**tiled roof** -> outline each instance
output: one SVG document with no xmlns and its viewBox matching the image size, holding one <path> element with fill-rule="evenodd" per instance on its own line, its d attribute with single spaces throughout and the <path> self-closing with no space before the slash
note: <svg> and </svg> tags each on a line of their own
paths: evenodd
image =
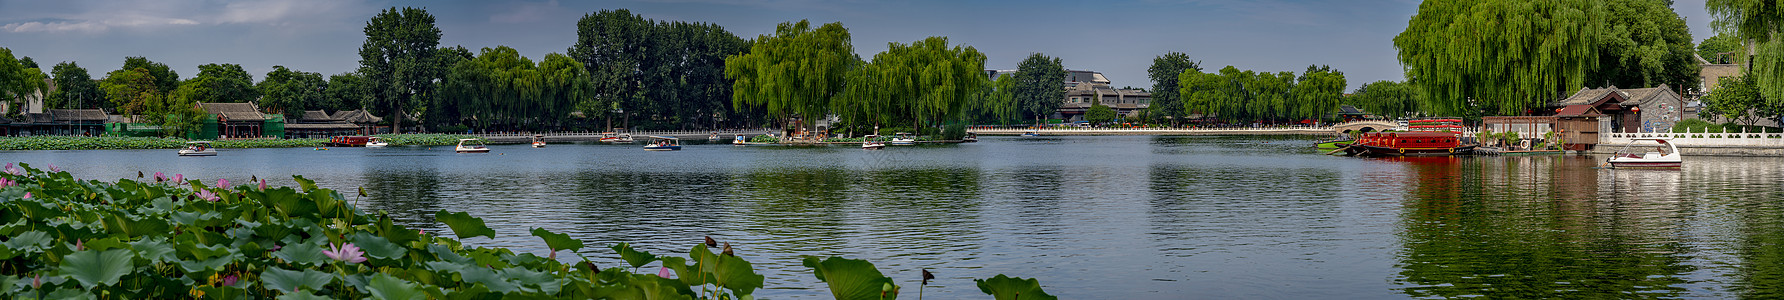
<svg viewBox="0 0 1784 300">
<path fill-rule="evenodd" d="M 49 113 L 55 121 L 101 122 L 107 121 L 108 116 L 104 111 L 97 109 L 50 109 Z"/>
<path fill-rule="evenodd" d="M 267 118 L 259 112 L 258 107 L 251 103 L 200 103 L 201 108 L 209 113 L 217 114 L 221 119 L 225 119 L 229 121 L 262 121 Z"/>
</svg>

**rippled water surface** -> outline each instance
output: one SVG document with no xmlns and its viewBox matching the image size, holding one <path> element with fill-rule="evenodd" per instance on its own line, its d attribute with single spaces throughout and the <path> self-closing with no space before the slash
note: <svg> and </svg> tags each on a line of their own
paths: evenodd
<svg viewBox="0 0 1784 300">
<path fill-rule="evenodd" d="M 205 179 L 224 178 L 240 182 L 254 175 L 290 185 L 289 175 L 302 175 L 354 198 L 361 186 L 370 196 L 355 200 L 367 210 L 383 210 L 419 229 L 447 230 L 431 220 L 435 210 L 465 211 L 485 219 L 500 237 L 468 239 L 472 245 L 509 247 L 542 255 L 549 250 L 526 230 L 538 227 L 569 234 L 591 244 L 583 250 L 603 267 L 621 264 L 605 245 L 625 241 L 661 255 L 682 255 L 705 235 L 729 242 L 768 279 L 758 299 L 823 298 L 829 293 L 799 261 L 802 254 L 868 259 L 915 295 L 919 269 L 929 268 L 942 278 L 923 290 L 927 298 L 984 298 L 971 280 L 1000 274 L 1037 278 L 1050 293 L 1071 299 L 1491 297 L 1495 298 L 1784 297 L 1784 160 L 1772 158 L 1689 157 L 1681 171 L 1602 170 L 1593 157 L 1502 157 L 1371 159 L 1321 156 L 1307 137 L 1124 137 L 988 138 L 982 143 L 864 151 L 853 147 L 742 147 L 695 144 L 675 152 L 645 152 L 635 145 L 494 146 L 493 154 L 453 154 L 448 147 L 223 150 L 217 158 L 179 158 L 170 150 L 46 151 L 0 152 L 0 160 L 55 164 L 83 178 L 114 179 L 161 171 Z"/>
</svg>

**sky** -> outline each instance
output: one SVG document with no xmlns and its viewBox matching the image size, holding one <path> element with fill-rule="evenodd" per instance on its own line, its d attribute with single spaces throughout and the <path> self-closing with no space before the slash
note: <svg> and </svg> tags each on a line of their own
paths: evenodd
<svg viewBox="0 0 1784 300">
<path fill-rule="evenodd" d="M 714 23 L 746 39 L 772 33 L 777 24 L 805 19 L 817 23 L 841 22 L 850 31 L 856 51 L 866 59 L 886 49 L 889 42 L 908 43 L 932 36 L 944 36 L 953 44 L 973 47 L 987 55 L 987 69 L 1012 69 L 1033 52 L 1061 59 L 1067 69 L 1101 71 L 1117 86 L 1151 88 L 1146 72 L 1153 58 L 1171 51 L 1186 53 L 1210 72 L 1229 65 L 1246 70 L 1303 72 L 1309 65 L 1328 65 L 1346 74 L 1350 90 L 1376 80 L 1403 80 L 1403 72 L 1391 40 L 1403 30 L 1420 2 L 1409 0 L 1294 1 L 1290 0 L 1112 0 L 1108 1 L 870 0 L 627 0 L 596 1 L 546 0 L 439 1 L 349 0 L 145 0 L 121 1 L 63 0 L 0 0 L 0 46 L 36 60 L 46 71 L 57 62 L 74 61 L 98 78 L 121 67 L 126 56 L 142 56 L 170 66 L 184 79 L 196 75 L 198 64 L 237 63 L 259 80 L 276 66 L 329 75 L 356 70 L 365 21 L 389 7 L 422 7 L 435 16 L 443 35 L 441 45 L 476 49 L 506 45 L 537 61 L 549 53 L 564 53 L 576 38 L 575 23 L 588 12 L 621 8 L 654 20 Z M 1700 41 L 1712 34 L 1703 0 L 1677 0 L 1673 8 L 1687 20 L 1694 38 Z"/>
</svg>

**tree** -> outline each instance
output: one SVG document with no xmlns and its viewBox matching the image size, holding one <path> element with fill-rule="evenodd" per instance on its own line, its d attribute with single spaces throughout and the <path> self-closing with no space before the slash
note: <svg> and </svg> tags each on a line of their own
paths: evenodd
<svg viewBox="0 0 1784 300">
<path fill-rule="evenodd" d="M 569 55 L 584 64 L 585 69 L 592 73 L 598 90 L 597 94 L 579 106 L 590 116 L 611 114 L 616 112 L 627 113 L 636 113 L 645 100 L 641 71 L 645 69 L 644 65 L 647 42 L 654 28 L 652 23 L 641 16 L 633 14 L 628 10 L 604 10 L 586 15 L 578 21 L 578 40 L 568 51 Z"/>
<path fill-rule="evenodd" d="M 440 79 L 441 69 L 436 60 L 441 32 L 435 25 L 435 18 L 424 9 L 408 7 L 399 10 L 393 7 L 382 12 L 368 21 L 364 29 L 367 38 L 360 49 L 361 65 L 358 72 L 367 77 L 373 101 L 371 107 L 386 114 L 393 123 L 392 132 L 402 132 L 403 116 L 432 96 L 436 79 Z"/>
<path fill-rule="evenodd" d="M 25 97 L 48 89 L 43 80 L 47 77 L 38 68 L 28 68 L 14 57 L 10 49 L 0 47 L 0 100 L 5 101 L 6 107 L 13 108 L 7 113 L 14 114 L 22 113 Z"/>
<path fill-rule="evenodd" d="M 1780 34 L 1784 29 L 1784 3 L 1766 0 L 1711 0 L 1706 2 L 1706 8 L 1713 18 L 1712 25 L 1720 31 L 1732 34 L 1735 39 L 1753 43 L 1749 70 L 1746 76 L 1753 76 L 1761 96 L 1769 102 L 1784 102 L 1784 34 Z"/>
<path fill-rule="evenodd" d="M 1061 60 L 1057 58 L 1052 58 L 1039 53 L 1035 53 L 1019 63 L 1015 76 L 1014 96 L 1020 112 L 1026 116 L 1034 119 L 1038 125 L 1040 120 L 1053 113 L 1063 104 L 1065 91 L 1062 85 L 1066 75 Z"/>
<path fill-rule="evenodd" d="M 103 107 L 110 108 L 106 103 L 104 95 L 97 82 L 92 79 L 88 71 L 73 62 L 61 62 L 52 67 L 52 72 L 57 90 L 46 97 L 45 106 L 53 108 L 72 108 L 77 109 Z"/>
<path fill-rule="evenodd" d="M 28 69 L 41 69 L 37 63 L 31 57 L 25 56 L 19 57 L 19 62 L 23 68 Z"/>
<path fill-rule="evenodd" d="M 1752 125 L 1765 116 L 1776 116 L 1780 111 L 1772 101 L 1768 101 L 1761 94 L 1755 77 L 1750 73 L 1737 77 L 1725 77 L 1720 79 L 1716 89 L 1702 99 L 1705 105 L 1705 111 L 1713 112 L 1718 116 L 1734 121 Z"/>
<path fill-rule="evenodd" d="M 1295 82 L 1291 92 L 1292 106 L 1288 115 L 1291 119 L 1319 119 L 1329 113 L 1336 112 L 1344 97 L 1343 92 L 1348 84 L 1343 72 L 1334 70 L 1328 66 L 1310 66 Z"/>
<path fill-rule="evenodd" d="M 198 83 L 203 93 L 200 98 L 192 99 L 201 102 L 234 102 L 238 103 L 253 101 L 260 96 L 260 91 L 256 87 L 251 76 L 238 64 L 206 64 L 199 66 L 200 72 L 194 78 L 186 80 L 181 86 Z"/>
<path fill-rule="evenodd" d="M 751 106 L 764 108 L 772 117 L 785 119 L 796 115 L 805 118 L 804 124 L 816 131 L 816 120 L 828 115 L 831 101 L 843 91 L 848 70 L 860 64 L 860 60 L 854 53 L 849 32 L 840 22 L 825 24 L 813 30 L 809 21 L 803 20 L 796 23 L 780 23 L 773 36 L 763 35 L 756 37 L 748 53 L 729 56 L 726 60 L 725 77 L 734 81 L 732 99 L 734 107 Z"/>
<path fill-rule="evenodd" d="M 912 122 L 912 128 L 920 128 L 943 121 L 960 119 L 965 113 L 971 101 L 976 98 L 986 84 L 983 65 L 986 57 L 973 47 L 949 46 L 946 37 L 931 37 L 909 44 L 889 43 L 888 50 L 875 55 L 872 62 L 851 71 L 848 90 L 836 103 L 834 111 L 853 124 L 873 124 L 877 126 L 885 122 L 899 121 Z"/>
<path fill-rule="evenodd" d="M 1099 124 L 1111 122 L 1116 119 L 1116 112 L 1111 108 L 1105 105 L 1095 105 L 1086 111 L 1085 116 L 1085 120 L 1093 124 Z"/>
<path fill-rule="evenodd" d="M 326 107 L 328 84 L 319 73 L 294 71 L 282 66 L 275 66 L 273 71 L 268 72 L 257 87 L 266 94 L 257 104 L 263 109 L 282 112 L 288 120 L 295 120 L 301 118 L 305 110 L 321 109 Z"/>
<path fill-rule="evenodd" d="M 973 106 L 969 108 L 970 114 L 974 121 L 984 124 L 1007 124 L 1011 121 L 1020 121 L 1022 117 L 1018 110 L 1019 106 L 1015 100 L 1014 93 L 1015 80 L 1013 75 L 1001 74 L 981 88 L 982 92 L 977 101 L 972 101 Z"/>
<path fill-rule="evenodd" d="M 1400 82 L 1388 81 L 1377 81 L 1362 85 L 1351 95 L 1343 98 L 1343 103 L 1351 105 L 1373 114 L 1388 117 L 1404 117 L 1419 111 L 1418 103 L 1422 102 L 1418 98 L 1421 94 L 1415 85 Z"/>
<path fill-rule="evenodd" d="M 144 69 L 151 78 L 154 85 L 160 93 L 169 93 L 179 86 L 181 81 L 177 72 L 173 70 L 166 65 L 161 63 L 151 61 L 143 57 L 126 57 L 124 65 L 118 70 L 127 70 Z"/>
<path fill-rule="evenodd" d="M 1734 62 L 1739 59 L 1745 59 L 1744 55 L 1732 55 L 1728 57 L 1721 56 L 1722 53 L 1744 53 L 1741 48 L 1741 41 L 1730 34 L 1718 34 L 1699 43 L 1697 47 L 1697 54 L 1711 63 L 1720 64 L 1729 64 Z"/>
<path fill-rule="evenodd" d="M 1599 61 L 1597 53 L 1605 11 L 1599 2 L 1584 0 L 1552 0 L 1532 1 L 1510 0 L 1467 1 L 1455 0 L 1432 0 L 1423 2 L 1405 30 L 1393 40 L 1409 81 L 1421 87 L 1427 102 L 1420 107 L 1440 114 L 1476 116 L 1480 113 L 1521 114 L 1528 108 L 1547 103 L 1583 86 L 1589 72 Z"/>
<path fill-rule="evenodd" d="M 1153 81 L 1152 92 L 1152 102 L 1148 110 L 1155 112 L 1151 117 L 1171 117 L 1173 125 L 1187 115 L 1184 106 L 1182 97 L 1179 93 L 1181 86 L 1179 76 L 1189 70 L 1202 71 L 1200 62 L 1192 60 L 1187 54 L 1173 51 L 1155 58 L 1152 65 L 1148 69 L 1148 76 Z"/>
<path fill-rule="evenodd" d="M 1693 56 L 1693 41 L 1684 19 L 1671 9 L 1669 0 L 1602 0 L 1607 24 L 1599 33 L 1597 40 L 1598 66 L 1589 71 L 1585 83 L 1592 85 L 1603 85 L 1625 87 L 1654 87 L 1664 84 L 1674 88 L 1696 88 L 1700 80 L 1698 76 L 1700 67 Z"/>
<path fill-rule="evenodd" d="M 333 111 L 353 110 L 364 108 L 366 104 L 371 103 L 372 97 L 369 88 L 370 84 L 364 76 L 353 72 L 331 75 L 328 80 L 325 95 L 326 99 L 321 108 Z"/>
<path fill-rule="evenodd" d="M 131 69 L 122 69 L 110 72 L 100 84 L 107 97 L 121 114 L 139 116 L 149 123 L 161 126 L 163 135 L 170 136 L 178 136 L 197 129 L 200 120 L 204 115 L 195 102 L 183 97 L 171 97 L 166 93 L 161 92 L 158 85 L 160 81 L 149 68 L 138 67 Z"/>
</svg>

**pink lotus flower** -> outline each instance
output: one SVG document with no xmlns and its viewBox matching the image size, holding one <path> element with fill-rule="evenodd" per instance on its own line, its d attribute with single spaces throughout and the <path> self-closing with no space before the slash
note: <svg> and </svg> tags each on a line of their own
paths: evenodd
<svg viewBox="0 0 1784 300">
<path fill-rule="evenodd" d="M 227 179 L 218 179 L 218 183 L 217 183 L 216 187 L 221 188 L 226 188 L 230 187 L 229 182 Z"/>
<path fill-rule="evenodd" d="M 220 198 L 217 194 L 213 193 L 207 189 L 199 189 L 195 196 L 199 198 L 214 202 L 220 200 Z"/>
<path fill-rule="evenodd" d="M 17 175 L 22 175 L 22 170 L 17 168 L 14 168 L 12 164 L 8 163 L 5 167 L 5 172 L 12 175 L 19 176 Z"/>
<path fill-rule="evenodd" d="M 323 253 L 327 256 L 335 260 L 350 263 L 360 263 L 368 260 L 364 257 L 364 253 L 358 247 L 351 243 L 347 243 L 338 247 L 335 245 L 329 245 L 331 250 L 323 250 Z"/>
<path fill-rule="evenodd" d="M 0 188 L 2 188 L 11 186 L 16 185 L 16 182 L 4 178 L 0 178 Z"/>
<path fill-rule="evenodd" d="M 31 199 L 33 196 L 31 192 L 26 192 L 22 198 L 25 199 Z"/>
<path fill-rule="evenodd" d="M 154 177 L 157 182 L 162 182 L 166 180 L 166 177 L 163 172 L 154 172 Z"/>
<path fill-rule="evenodd" d="M 261 190 L 265 190 L 266 188 L 266 181 L 263 179 L 261 179 L 258 185 L 258 189 Z"/>
<path fill-rule="evenodd" d="M 237 281 L 238 281 L 238 276 L 232 274 L 222 279 L 222 282 L 224 286 L 234 286 Z"/>
<path fill-rule="evenodd" d="M 172 177 L 172 181 L 176 182 L 176 184 L 184 184 L 183 175 L 184 174 L 175 174 L 173 178 Z"/>
<path fill-rule="evenodd" d="M 77 238 L 77 242 L 75 246 L 75 251 L 80 251 L 85 250 L 84 247 L 83 241 Z"/>
<path fill-rule="evenodd" d="M 41 288 L 40 287 L 42 283 L 42 276 L 40 273 L 39 275 L 35 275 L 33 278 L 32 285 L 34 289 L 39 288 Z"/>
<path fill-rule="evenodd" d="M 665 267 L 661 267 L 657 276 L 663 278 L 669 279 L 673 279 L 671 275 L 671 270 Z"/>
<path fill-rule="evenodd" d="M 48 166 L 52 173 L 59 172 L 61 172 L 61 169 L 58 167 L 52 164 L 49 164 Z"/>
</svg>

